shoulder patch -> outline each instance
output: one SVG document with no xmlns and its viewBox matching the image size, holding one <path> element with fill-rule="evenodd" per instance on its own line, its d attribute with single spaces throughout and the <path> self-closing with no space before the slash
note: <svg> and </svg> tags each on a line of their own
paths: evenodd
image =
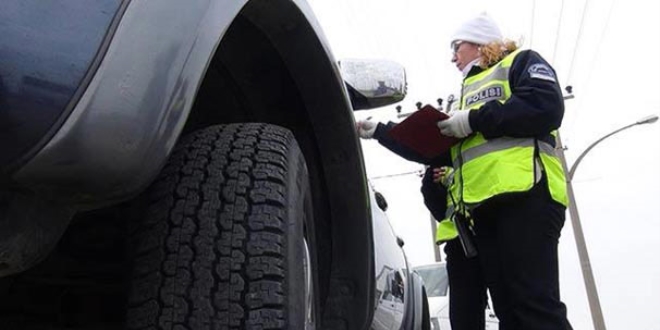
<svg viewBox="0 0 660 330">
<path fill-rule="evenodd" d="M 528 72 L 531 78 L 544 80 L 554 82 L 556 83 L 555 75 L 551 68 L 547 65 L 542 63 L 537 63 L 539 64 L 534 64 L 529 67 Z"/>
</svg>

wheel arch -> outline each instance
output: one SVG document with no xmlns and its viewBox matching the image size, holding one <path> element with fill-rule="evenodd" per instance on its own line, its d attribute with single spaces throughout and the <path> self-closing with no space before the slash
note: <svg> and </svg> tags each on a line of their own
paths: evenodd
<svg viewBox="0 0 660 330">
<path fill-rule="evenodd" d="M 318 26 L 305 2 L 251 0 L 244 7 L 224 35 L 210 64 L 184 128 L 184 134 L 209 125 L 242 122 L 263 122 L 286 127 L 294 133 L 307 162 L 314 199 L 315 215 L 317 230 L 330 233 L 320 245 L 327 267 L 320 270 L 328 275 L 322 294 L 326 297 L 323 314 L 324 327 L 345 327 L 349 329 L 367 328 L 373 316 L 373 245 L 368 193 L 361 150 L 355 131 L 352 109 L 335 61 Z"/>
<path fill-rule="evenodd" d="M 408 296 L 403 324 L 403 329 L 420 329 L 425 330 L 429 328 L 429 316 L 427 294 L 421 277 L 415 272 L 409 272 L 408 291 L 410 294 Z"/>
</svg>

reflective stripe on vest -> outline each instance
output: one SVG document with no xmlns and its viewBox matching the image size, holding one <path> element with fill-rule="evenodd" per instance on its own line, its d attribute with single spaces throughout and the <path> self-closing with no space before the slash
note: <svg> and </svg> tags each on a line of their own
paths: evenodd
<svg viewBox="0 0 660 330">
<path fill-rule="evenodd" d="M 504 137 L 487 140 L 483 143 L 474 147 L 468 149 L 464 149 L 460 159 L 463 164 L 467 163 L 476 158 L 489 153 L 517 147 L 534 147 L 535 138 L 517 138 Z M 553 146 L 543 141 L 538 141 L 540 152 L 552 156 L 557 157 Z M 459 167 L 459 158 L 458 155 L 452 159 L 454 168 Z"/>
<path fill-rule="evenodd" d="M 563 205 L 567 205 L 566 183 L 563 169 L 553 147 L 548 143 L 532 138 L 520 138 L 504 137 L 487 140 L 478 131 L 450 149 L 456 178 L 450 190 L 455 200 L 460 200 L 468 207 L 476 205 L 494 196 L 505 193 L 529 191 L 539 179 L 539 162 L 535 161 L 535 151 L 538 146 L 540 164 L 547 175 L 549 188 L 552 198 Z M 464 80 L 463 95 L 461 101 L 462 109 L 477 111 L 484 103 L 492 101 L 504 102 L 512 95 L 508 79 L 511 64 L 519 51 L 515 51 L 507 56 L 494 66 Z"/>
</svg>

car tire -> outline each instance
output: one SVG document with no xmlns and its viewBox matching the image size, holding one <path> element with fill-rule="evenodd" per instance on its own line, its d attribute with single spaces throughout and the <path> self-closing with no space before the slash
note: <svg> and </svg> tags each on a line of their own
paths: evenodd
<svg viewBox="0 0 660 330">
<path fill-rule="evenodd" d="M 426 290 L 424 287 L 422 291 L 423 292 L 422 299 L 423 304 L 422 309 L 422 319 L 421 330 L 431 330 L 431 321 L 429 308 L 430 308 L 427 295 Z"/>
<path fill-rule="evenodd" d="M 315 329 L 319 314 L 318 291 L 311 191 L 305 160 L 293 134 L 285 128 L 266 124 L 229 124 L 209 127 L 188 135 L 178 144 L 160 175 L 141 200 L 144 210 L 131 231 L 130 253 L 133 261 L 128 298 L 127 328 L 135 329 Z"/>
</svg>

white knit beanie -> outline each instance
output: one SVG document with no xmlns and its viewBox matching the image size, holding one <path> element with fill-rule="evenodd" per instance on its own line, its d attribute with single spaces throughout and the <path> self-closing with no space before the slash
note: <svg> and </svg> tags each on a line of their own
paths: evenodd
<svg viewBox="0 0 660 330">
<path fill-rule="evenodd" d="M 453 34 L 451 40 L 451 45 L 460 40 L 470 42 L 481 45 L 485 45 L 495 41 L 501 41 L 503 38 L 501 31 L 495 22 L 487 13 L 483 12 L 477 16 L 463 23 Z"/>
</svg>

